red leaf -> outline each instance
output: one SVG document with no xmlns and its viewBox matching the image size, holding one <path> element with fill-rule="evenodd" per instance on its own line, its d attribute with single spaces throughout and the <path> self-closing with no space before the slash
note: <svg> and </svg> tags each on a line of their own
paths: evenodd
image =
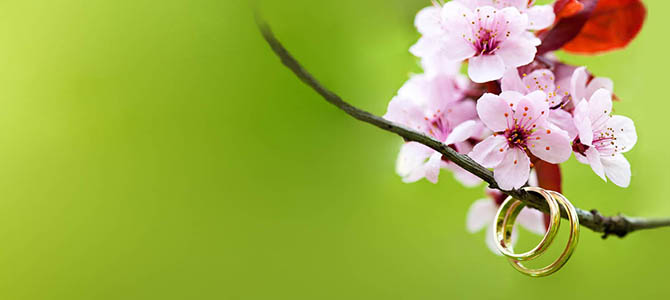
<svg viewBox="0 0 670 300">
<path fill-rule="evenodd" d="M 563 49 L 571 53 L 586 54 L 593 54 L 605 52 L 623 48 L 629 44 L 637 35 L 640 31 L 646 18 L 646 9 L 641 0 L 600 0 L 588 21 L 583 27 L 580 33 L 573 39 L 564 45 Z"/>
<path fill-rule="evenodd" d="M 534 164 L 538 179 L 538 186 L 547 190 L 555 191 L 562 194 L 562 182 L 560 166 L 555 164 L 551 164 L 547 162 L 537 159 Z M 544 216 L 545 225 L 545 229 L 548 229 L 549 223 L 549 215 L 545 213 Z"/>
<path fill-rule="evenodd" d="M 582 3 L 577 0 L 557 0 L 554 5 L 554 11 L 556 15 L 557 19 L 560 19 L 573 16 L 579 12 L 583 10 L 584 6 Z"/>
<path fill-rule="evenodd" d="M 538 48 L 538 56 L 548 52 L 560 49 L 566 44 L 578 36 L 594 11 L 598 3 L 598 0 L 581 0 L 581 4 L 583 4 L 583 9 L 571 16 L 562 18 L 556 23 L 554 27 L 549 30 L 539 34 L 540 39 L 542 39 L 542 43 Z"/>
</svg>

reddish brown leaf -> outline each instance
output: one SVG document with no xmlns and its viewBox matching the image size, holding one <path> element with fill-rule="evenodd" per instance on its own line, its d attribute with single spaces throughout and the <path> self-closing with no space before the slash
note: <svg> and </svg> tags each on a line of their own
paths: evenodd
<svg viewBox="0 0 670 300">
<path fill-rule="evenodd" d="M 643 3 L 639 0 L 600 0 L 593 13 L 578 35 L 568 43 L 564 45 L 563 49 L 571 53 L 586 54 L 593 54 L 605 52 L 623 48 L 629 44 L 637 35 L 640 31 L 646 17 L 646 9 Z"/>
<path fill-rule="evenodd" d="M 583 9 L 574 15 L 558 20 L 554 27 L 549 30 L 539 34 L 540 39 L 542 39 L 542 43 L 538 48 L 537 54 L 541 55 L 548 52 L 560 49 L 567 43 L 574 39 L 582 30 L 582 29 L 589 19 L 597 6 L 598 0 L 580 0 L 581 4 L 583 4 Z"/>
<path fill-rule="evenodd" d="M 584 6 L 580 1 L 576 0 L 557 0 L 554 5 L 554 10 L 557 19 L 560 19 L 573 16 L 579 12 L 583 10 Z"/>
<path fill-rule="evenodd" d="M 562 182 L 561 173 L 559 165 L 553 164 L 548 163 L 539 159 L 536 159 L 534 165 L 538 179 L 538 183 L 539 187 L 549 190 L 555 191 L 562 194 Z M 544 213 L 545 229 L 547 229 L 549 225 L 549 215 Z"/>
</svg>

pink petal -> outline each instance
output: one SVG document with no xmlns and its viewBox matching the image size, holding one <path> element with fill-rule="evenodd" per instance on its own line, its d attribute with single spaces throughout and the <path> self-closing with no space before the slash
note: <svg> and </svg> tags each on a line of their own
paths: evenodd
<svg viewBox="0 0 670 300">
<path fill-rule="evenodd" d="M 529 149 L 534 155 L 543 160 L 550 163 L 555 164 L 561 163 L 567 161 L 570 157 L 572 150 L 571 144 L 566 132 L 554 126 L 547 127 L 549 128 L 538 127 L 536 132 L 529 137 L 528 146 Z"/>
<path fill-rule="evenodd" d="M 467 213 L 466 222 L 466 228 L 470 233 L 474 233 L 480 230 L 488 225 L 492 224 L 496 215 L 498 208 L 494 201 L 490 198 L 486 198 L 475 201 L 470 207 Z"/>
<path fill-rule="evenodd" d="M 499 49 L 495 53 L 501 57 L 507 67 L 517 67 L 527 65 L 533 61 L 537 52 L 537 49 L 532 40 L 522 37 L 511 38 L 502 43 Z M 501 78 L 499 77 L 495 79 Z"/>
<path fill-rule="evenodd" d="M 568 112 L 562 109 L 556 109 L 550 111 L 549 117 L 549 121 L 561 129 L 567 132 L 568 136 L 571 141 L 575 139 L 578 135 L 578 131 L 575 126 L 573 116 Z"/>
<path fill-rule="evenodd" d="M 496 80 L 502 78 L 505 71 L 505 64 L 500 56 L 496 54 L 492 55 L 483 55 L 472 57 L 469 61 L 468 74 L 471 80 L 477 83 L 482 83 L 491 81 Z"/>
<path fill-rule="evenodd" d="M 424 166 L 425 178 L 432 183 L 437 183 L 442 161 L 442 154 L 438 153 L 439 152 L 434 152 L 431 156 L 428 161 Z"/>
<path fill-rule="evenodd" d="M 500 95 L 500 97 L 504 99 L 507 103 L 509 105 L 511 105 L 511 107 L 516 107 L 519 101 L 526 95 L 516 91 L 503 91 Z"/>
<path fill-rule="evenodd" d="M 586 100 L 587 95 L 586 94 L 586 83 L 589 77 L 586 71 L 586 67 L 580 67 L 575 70 L 571 78 L 570 85 L 571 86 L 570 93 L 572 97 L 574 102 L 577 103 L 581 102 L 582 100 Z"/>
<path fill-rule="evenodd" d="M 428 57 L 436 55 L 442 47 L 441 43 L 441 39 L 436 38 L 431 36 L 423 36 L 412 46 L 411 46 L 409 50 L 412 55 L 419 57 Z"/>
<path fill-rule="evenodd" d="M 529 180 L 530 164 L 530 159 L 523 150 L 516 148 L 510 148 L 502 161 L 494 170 L 494 177 L 501 189 L 506 190 L 518 189 L 524 185 Z"/>
<path fill-rule="evenodd" d="M 473 136 L 477 128 L 477 124 L 474 120 L 470 120 L 463 123 L 454 128 L 447 138 L 445 142 L 446 145 L 449 145 L 465 141 Z"/>
<path fill-rule="evenodd" d="M 590 83 L 588 85 L 586 89 L 586 93 L 585 97 L 590 97 L 599 89 L 604 89 L 610 92 L 613 92 L 613 82 L 611 79 L 607 78 L 599 77 L 595 77 L 597 78 L 592 79 Z"/>
<path fill-rule="evenodd" d="M 505 153 L 508 152 L 508 146 L 507 139 L 503 136 L 500 135 L 496 136 L 491 136 L 476 145 L 473 149 L 469 154 L 471 158 L 485 167 L 489 168 L 493 168 L 498 166 L 505 157 Z"/>
<path fill-rule="evenodd" d="M 477 102 L 476 107 L 479 117 L 488 128 L 495 132 L 500 132 L 506 130 L 512 123 L 508 122 L 512 119 L 513 113 L 511 108 L 505 100 L 499 96 L 487 93 L 482 96 Z"/>
<path fill-rule="evenodd" d="M 526 86 L 521 79 L 518 72 L 517 68 L 508 68 L 503 77 L 501 81 L 501 86 L 503 91 L 514 91 L 526 94 L 528 90 Z"/>
<path fill-rule="evenodd" d="M 599 152 L 597 151 L 595 147 L 591 147 L 585 151 L 586 158 L 593 171 L 604 180 L 607 181 L 605 174 L 604 167 L 601 160 L 601 156 Z"/>
<path fill-rule="evenodd" d="M 587 101 L 582 101 L 576 106 L 574 113 L 574 124 L 579 134 L 579 138 L 581 143 L 588 146 L 592 146 L 593 140 L 593 130 L 590 118 L 589 117 L 589 106 Z"/>
<path fill-rule="evenodd" d="M 625 153 L 631 150 L 635 145 L 638 139 L 634 122 L 630 118 L 616 115 L 609 119 L 607 127 L 613 129 L 613 133 L 616 138 L 615 142 L 616 146 L 618 146 L 617 150 L 621 153 Z"/>
<path fill-rule="evenodd" d="M 545 227 L 544 214 L 537 210 L 529 208 L 524 208 L 520 213 L 517 218 L 517 222 L 522 226 L 532 232 L 539 235 L 543 235 L 546 231 Z"/>
<path fill-rule="evenodd" d="M 550 26 L 554 23 L 555 17 L 553 6 L 549 5 L 536 5 L 527 10 L 526 13 L 528 16 L 529 21 L 529 25 L 528 29 L 534 30 L 538 30 L 546 28 Z"/>
<path fill-rule="evenodd" d="M 524 97 L 516 106 L 514 116 L 515 121 L 523 128 L 525 128 L 529 130 L 533 130 L 533 125 L 537 125 L 542 126 L 547 119 L 549 110 L 547 109 L 546 105 L 543 100 L 535 101 L 528 97 Z M 541 96 L 542 100 L 546 98 L 546 96 Z M 540 90 L 537 93 L 543 94 Z"/>
<path fill-rule="evenodd" d="M 438 35 L 444 32 L 441 26 L 441 7 L 431 6 L 423 9 L 418 13 L 415 19 L 415 25 L 420 33 L 424 35 Z"/>
<path fill-rule="evenodd" d="M 425 163 L 435 151 L 421 144 L 415 142 L 411 142 L 403 145 L 398 156 L 396 164 L 396 171 L 403 179 L 403 181 L 408 183 L 415 182 L 424 177 L 425 173 L 423 166 Z"/>
<path fill-rule="evenodd" d="M 615 184 L 621 187 L 625 188 L 630 185 L 631 177 L 631 168 L 629 163 L 624 156 L 620 154 L 616 154 L 615 156 L 610 156 L 602 157 L 602 162 L 605 169 L 605 173 L 610 180 Z"/>
<path fill-rule="evenodd" d="M 597 130 L 605 127 L 610 118 L 610 114 L 612 113 L 612 107 L 611 92 L 604 89 L 598 89 L 591 97 L 589 101 L 589 117 L 591 121 L 593 129 Z"/>
<path fill-rule="evenodd" d="M 545 69 L 541 69 L 533 72 L 529 74 L 523 78 L 523 83 L 525 87 L 532 91 L 540 90 L 546 93 L 552 93 L 556 90 L 555 83 L 555 79 L 554 74 L 549 70 Z"/>
<path fill-rule="evenodd" d="M 513 38 L 526 32 L 528 28 L 528 16 L 520 12 L 517 8 L 511 7 L 507 7 L 496 13 L 502 14 L 504 22 L 510 22 L 506 24 L 505 32 L 509 32 L 511 37 Z"/>
</svg>

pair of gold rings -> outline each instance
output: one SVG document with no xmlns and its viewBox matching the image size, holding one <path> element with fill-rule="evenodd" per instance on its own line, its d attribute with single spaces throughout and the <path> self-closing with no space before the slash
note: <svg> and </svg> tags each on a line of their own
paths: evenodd
<svg viewBox="0 0 670 300">
<path fill-rule="evenodd" d="M 498 249 L 504 256 L 508 257 L 510 262 L 515 269 L 524 274 L 534 277 L 541 277 L 550 275 L 556 272 L 563 267 L 575 250 L 579 237 L 579 221 L 578 216 L 574 207 L 562 194 L 552 191 L 548 191 L 538 187 L 528 187 L 523 190 L 530 192 L 538 193 L 547 201 L 550 211 L 549 227 L 540 243 L 533 249 L 524 253 L 514 253 L 512 242 L 512 233 L 517 216 L 526 205 L 521 201 L 509 196 L 501 206 L 497 213 L 495 225 L 495 233 L 496 245 Z M 551 264 L 543 268 L 533 269 L 524 266 L 522 262 L 535 259 L 542 255 L 552 243 L 558 232 L 561 220 L 561 212 L 559 204 L 563 207 L 570 222 L 570 234 L 567 246 L 558 259 Z"/>
</svg>

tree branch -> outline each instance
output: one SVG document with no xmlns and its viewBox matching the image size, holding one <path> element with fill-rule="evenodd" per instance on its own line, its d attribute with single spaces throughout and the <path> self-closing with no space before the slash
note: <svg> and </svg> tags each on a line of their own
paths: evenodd
<svg viewBox="0 0 670 300">
<path fill-rule="evenodd" d="M 459 166 L 487 182 L 492 189 L 500 189 L 490 170 L 477 163 L 468 156 L 458 153 L 441 142 L 423 134 L 357 108 L 346 102 L 340 97 L 322 85 L 308 72 L 291 55 L 276 38 L 268 25 L 257 16 L 257 24 L 263 36 L 274 52 L 281 60 L 283 64 L 305 83 L 321 95 L 324 99 L 356 119 L 373 125 L 396 134 L 408 141 L 418 142 L 431 148 L 440 153 L 445 157 Z M 603 238 L 612 235 L 623 237 L 634 231 L 645 229 L 650 229 L 670 226 L 670 218 L 658 219 L 652 219 L 632 218 L 621 215 L 609 217 L 603 216 L 595 210 L 587 211 L 576 208 L 581 225 L 599 233 L 604 233 Z M 546 201 L 538 195 L 519 190 L 506 191 L 500 190 L 506 194 L 522 201 L 528 206 L 544 212 L 549 212 Z M 567 218 L 566 211 L 562 211 L 563 218 Z"/>
</svg>

